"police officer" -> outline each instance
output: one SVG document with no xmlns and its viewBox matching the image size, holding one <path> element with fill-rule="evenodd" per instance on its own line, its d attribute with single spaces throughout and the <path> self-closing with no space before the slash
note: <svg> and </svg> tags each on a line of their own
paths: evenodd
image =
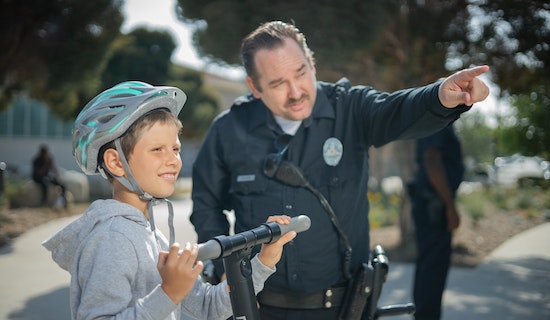
<svg viewBox="0 0 550 320">
<path fill-rule="evenodd" d="M 487 66 L 466 69 L 438 82 L 422 87 L 387 94 L 366 86 L 352 86 L 345 78 L 334 84 L 316 81 L 315 61 L 303 34 L 293 25 L 278 21 L 263 24 L 244 39 L 241 48 L 242 60 L 247 73 L 246 81 L 252 95 L 237 99 L 232 107 L 213 122 L 194 164 L 192 197 L 193 209 L 191 218 L 201 242 L 229 232 L 229 224 L 225 210 L 235 210 L 235 233 L 250 229 L 262 224 L 270 214 L 300 215 L 305 214 L 311 218 L 311 228 L 286 247 L 276 272 L 266 283 L 265 288 L 258 297 L 262 319 L 336 319 L 350 274 L 369 257 L 369 236 L 367 187 L 368 177 L 368 149 L 372 146 L 381 146 L 393 140 L 419 137 L 441 129 L 457 118 L 473 104 L 488 97 L 488 87 L 476 77 L 489 70 Z M 352 250 L 350 261 L 346 265 L 341 236 L 319 198 L 309 189 L 287 185 L 278 180 L 274 172 L 284 160 L 299 167 L 311 186 L 327 199 Z M 221 263 L 217 260 L 216 273 L 222 275 Z"/>
</svg>

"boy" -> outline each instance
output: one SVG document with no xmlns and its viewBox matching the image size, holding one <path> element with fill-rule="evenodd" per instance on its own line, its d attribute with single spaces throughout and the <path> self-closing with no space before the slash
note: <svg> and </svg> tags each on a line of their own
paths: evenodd
<svg viewBox="0 0 550 320">
<path fill-rule="evenodd" d="M 226 283 L 214 286 L 201 282 L 198 277 L 203 267 L 202 261 L 196 261 L 198 246 L 186 243 L 180 255 L 178 243 L 173 243 L 173 226 L 170 244 L 161 232 L 154 227 L 153 204 L 171 195 L 181 166 L 179 134 L 182 126 L 177 116 L 187 98 L 182 91 L 172 87 L 155 87 L 142 82 L 125 82 L 101 93 L 87 104 L 75 121 L 73 136 L 73 153 L 78 164 L 86 174 L 101 174 L 109 179 L 113 189 L 113 199 L 94 201 L 83 215 L 43 243 L 59 266 L 71 273 L 70 297 L 72 319 L 122 318 L 127 319 L 180 319 L 182 313 L 197 318 L 225 319 L 231 316 L 231 305 Z M 253 280 L 256 293 L 262 290 L 264 281 L 275 271 L 275 265 L 280 259 L 283 245 L 295 237 L 295 232 L 289 232 L 273 244 L 263 245 L 261 252 L 252 259 Z M 287 216 L 275 216 L 267 220 L 287 225 L 291 219 Z"/>
</svg>

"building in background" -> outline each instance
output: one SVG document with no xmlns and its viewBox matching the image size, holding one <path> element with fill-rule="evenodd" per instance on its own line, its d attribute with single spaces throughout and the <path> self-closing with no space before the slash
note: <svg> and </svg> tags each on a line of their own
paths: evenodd
<svg viewBox="0 0 550 320">
<path fill-rule="evenodd" d="M 72 155 L 72 121 L 62 121 L 43 103 L 33 99 L 24 94 L 14 98 L 12 106 L 6 110 L 0 113 L 0 162 L 7 163 L 7 171 L 21 179 L 30 179 L 32 158 L 39 146 L 44 144 L 48 146 L 55 159 L 56 163 L 60 170 L 81 172 Z M 217 92 L 220 98 L 220 109 L 227 109 L 235 98 L 248 92 L 245 82 L 225 78 L 211 74 L 203 73 L 202 76 L 206 85 L 210 87 Z M 191 167 L 198 151 L 200 142 L 192 142 L 182 141 L 182 156 L 183 166 L 180 174 L 185 177 L 191 176 Z"/>
</svg>

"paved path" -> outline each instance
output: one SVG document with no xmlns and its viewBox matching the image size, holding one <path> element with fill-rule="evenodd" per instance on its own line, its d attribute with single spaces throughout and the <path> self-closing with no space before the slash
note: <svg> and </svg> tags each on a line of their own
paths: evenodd
<svg viewBox="0 0 550 320">
<path fill-rule="evenodd" d="M 18 237 L 10 246 L 6 246 L 0 249 L 0 319 L 57 320 L 70 319 L 68 286 L 70 281 L 70 274 L 63 270 L 52 260 L 49 252 L 40 243 L 77 217 L 68 217 L 54 220 L 31 230 Z M 196 242 L 196 234 L 188 219 L 191 209 L 191 203 L 189 199 L 182 201 L 174 201 L 174 224 L 176 228 L 176 240 L 183 244 L 187 241 Z M 158 209 L 155 209 L 155 223 L 168 237 L 167 211 L 163 204 L 159 204 Z"/>
<path fill-rule="evenodd" d="M 444 320 L 465 320 L 550 319 L 550 222 L 541 225 L 518 235 L 503 244 L 483 263 L 475 268 L 451 268 L 445 298 Z M 31 230 L 16 239 L 12 245 L 0 249 L 0 319 L 26 319 L 61 320 L 70 318 L 68 306 L 68 292 L 69 274 L 60 268 L 52 261 L 49 253 L 41 245 L 42 241 L 74 219 L 74 217 L 55 220 Z M 393 263 L 380 301 L 381 305 L 411 302 L 410 290 L 413 268 L 412 264 Z M 174 201 L 175 214 L 176 238 L 178 242 L 196 241 L 196 235 L 188 220 L 191 205 L 189 200 Z M 160 207 L 156 212 L 156 222 L 159 229 L 166 230 L 166 211 Z M 412 318 L 403 315 L 386 318 L 398 320 Z"/>
<path fill-rule="evenodd" d="M 537 320 L 550 319 L 550 221 L 513 237 L 499 247 L 481 264 L 474 268 L 451 268 L 444 297 L 443 320 L 525 320 L 530 319 Z M 411 301 L 411 290 L 414 264 L 407 264 L 395 263 L 390 265 L 390 271 L 379 305 L 406 303 Z M 387 318 L 398 320 L 412 318 L 409 316 L 398 316 Z"/>
</svg>

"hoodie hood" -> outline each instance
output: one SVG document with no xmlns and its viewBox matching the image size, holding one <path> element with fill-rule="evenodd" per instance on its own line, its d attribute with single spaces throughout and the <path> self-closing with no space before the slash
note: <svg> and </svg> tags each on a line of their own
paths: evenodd
<svg viewBox="0 0 550 320">
<path fill-rule="evenodd" d="M 133 206 L 111 199 L 107 200 L 98 200 L 94 201 L 81 217 L 77 219 L 53 235 L 42 243 L 45 248 L 52 252 L 52 259 L 63 269 L 69 271 L 74 258 L 78 251 L 82 243 L 97 225 L 114 217 L 122 217 L 143 226 L 144 228 L 148 227 L 148 223 L 143 213 Z"/>
</svg>

